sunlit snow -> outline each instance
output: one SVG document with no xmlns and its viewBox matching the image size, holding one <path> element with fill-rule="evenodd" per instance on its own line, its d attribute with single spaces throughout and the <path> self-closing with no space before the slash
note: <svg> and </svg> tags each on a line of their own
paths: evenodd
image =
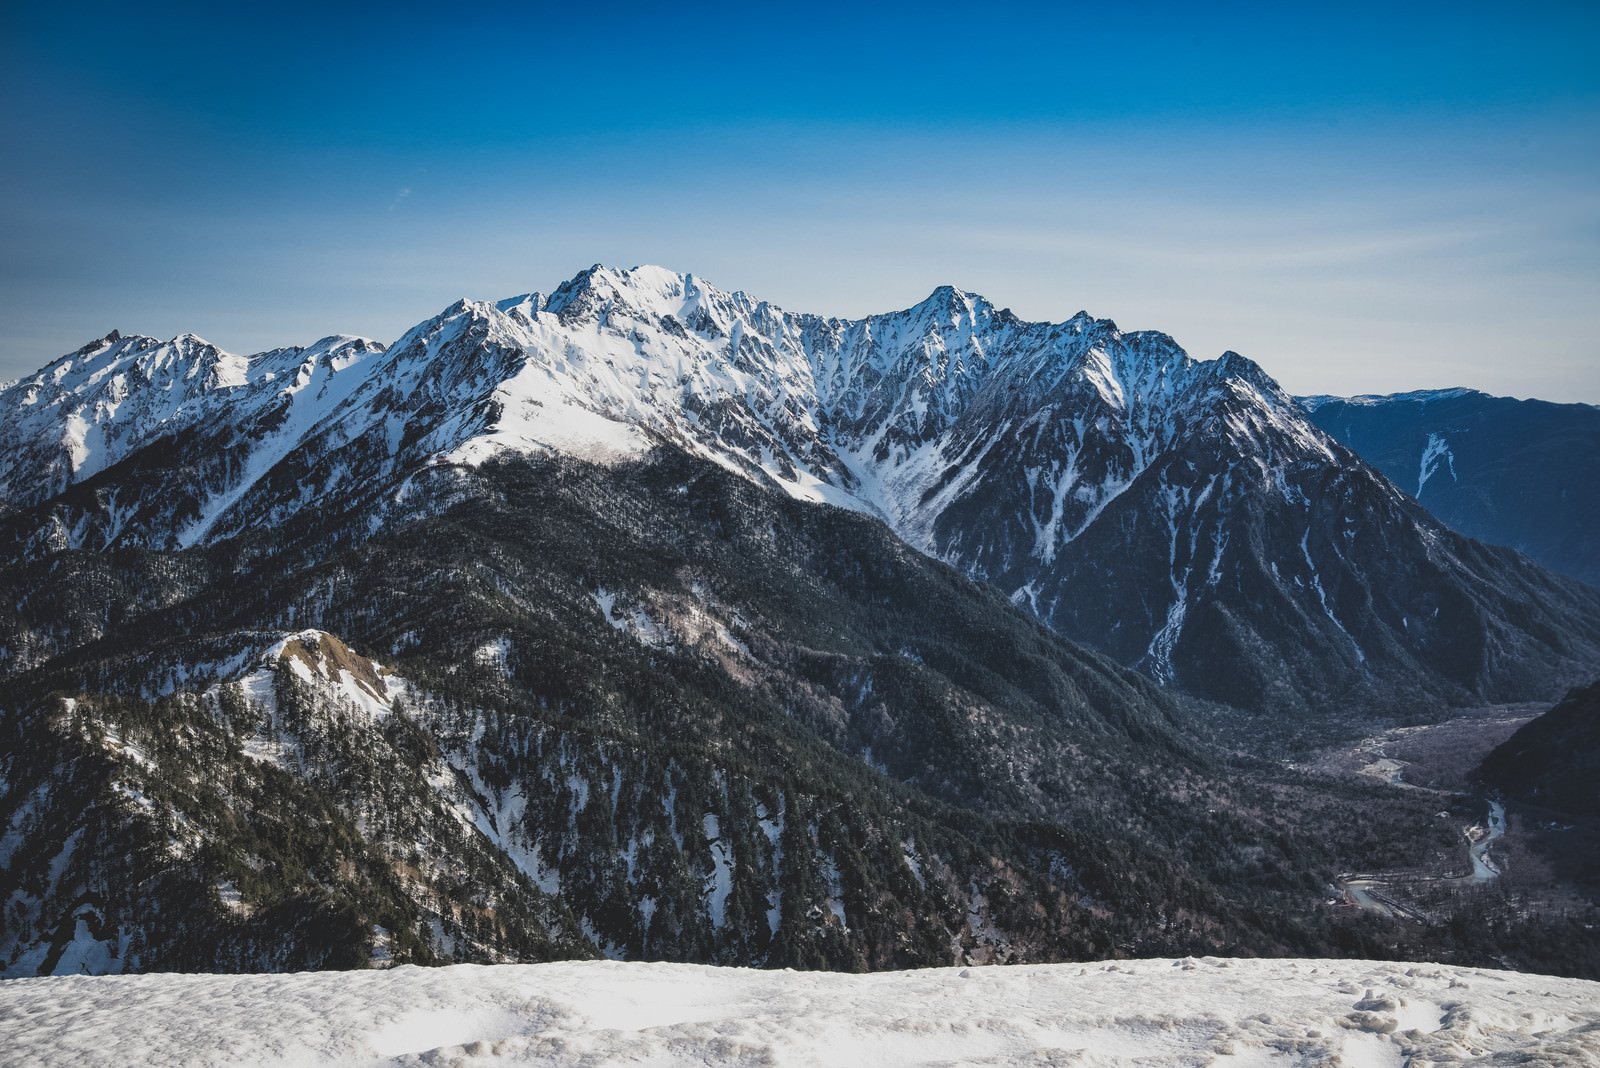
<svg viewBox="0 0 1600 1068">
<path fill-rule="evenodd" d="M 298 1065 L 912 1065 L 937 1064 L 1393 1066 L 1467 1062 L 1589 1066 L 1600 1060 L 1600 983 L 1441 966 L 1358 961 L 1205 958 L 915 971 L 866 975 L 761 971 L 674 964 L 595 962 L 279 975 L 158 975 L 21 979 L 0 983 L 0 1062 L 41 1066 Z"/>
</svg>

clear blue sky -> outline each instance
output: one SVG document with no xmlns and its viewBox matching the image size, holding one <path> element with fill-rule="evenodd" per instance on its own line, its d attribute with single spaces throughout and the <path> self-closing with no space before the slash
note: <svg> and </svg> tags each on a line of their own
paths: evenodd
<svg viewBox="0 0 1600 1068">
<path fill-rule="evenodd" d="M 1298 392 L 1382 391 L 1462 384 L 1517 395 L 1600 403 L 1600 4 L 1410 4 L 1398 15 L 1375 5 L 480 4 L 459 12 L 442 5 L 8 3 L 0 5 L 0 378 L 13 378 L 107 331 L 199 335 L 242 353 L 346 331 L 387 340 L 461 296 L 496 298 L 553 286 L 590 264 L 658 263 L 801 310 L 850 316 L 908 306 L 944 282 L 977 291 L 1029 318 L 1061 320 L 1082 308 L 1132 329 L 1164 329 L 1201 358 L 1236 348 Z"/>
</svg>

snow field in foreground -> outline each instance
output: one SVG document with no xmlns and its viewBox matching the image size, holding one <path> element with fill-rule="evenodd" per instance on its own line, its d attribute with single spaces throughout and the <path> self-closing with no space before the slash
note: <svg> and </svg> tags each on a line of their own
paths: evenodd
<svg viewBox="0 0 1600 1068">
<path fill-rule="evenodd" d="M 19 1065 L 574 1065 L 914 1065 L 947 1064 L 1130 1065 L 1342 1065 L 1357 1068 L 1458 1063 L 1600 1066 L 1600 983 L 1441 966 L 1355 961 L 1204 958 L 847 975 L 602 961 L 539 965 L 260 975 L 153 975 L 19 979 L 0 983 L 0 1063 Z"/>
</svg>

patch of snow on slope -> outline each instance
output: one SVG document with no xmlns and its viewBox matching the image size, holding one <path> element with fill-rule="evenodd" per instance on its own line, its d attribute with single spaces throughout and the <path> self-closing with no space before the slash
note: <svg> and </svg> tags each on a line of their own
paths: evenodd
<svg viewBox="0 0 1600 1068">
<path fill-rule="evenodd" d="M 726 902 L 732 891 L 732 876 L 734 865 L 728 843 L 721 837 L 719 819 L 716 815 L 707 813 L 703 818 L 703 830 L 709 845 L 713 869 L 707 881 L 706 896 L 707 907 L 713 928 L 720 929 L 726 924 Z"/>
<path fill-rule="evenodd" d="M 919 887 L 926 890 L 926 883 L 920 862 L 916 854 L 915 838 L 908 838 L 901 843 L 903 855 L 906 863 Z"/>
<path fill-rule="evenodd" d="M 393 699 L 405 691 L 406 684 L 386 669 L 352 652 L 334 636 L 323 631 L 311 629 L 286 637 L 273 645 L 260 658 L 268 666 L 286 658 L 296 675 L 306 682 L 330 690 L 337 697 L 354 705 L 373 719 L 383 719 L 393 712 Z"/>
<path fill-rule="evenodd" d="M 591 595 L 607 623 L 617 630 L 629 634 L 642 644 L 652 648 L 669 648 L 673 646 L 673 635 L 669 629 L 655 620 L 641 608 L 636 608 L 631 612 L 619 607 L 616 594 L 600 586 Z"/>
<path fill-rule="evenodd" d="M 573 399 L 552 394 L 542 397 L 519 378 L 508 382 L 496 396 L 504 405 L 500 418 L 484 433 L 470 438 L 443 457 L 448 462 L 476 466 L 498 455 L 547 450 L 602 463 L 616 463 L 645 456 L 652 444 L 638 425 L 602 414 Z M 547 374 L 543 368 L 530 367 L 522 375 Z"/>
<path fill-rule="evenodd" d="M 88 975 L 112 975 L 120 973 L 124 963 L 118 951 L 118 939 L 102 939 L 94 936 L 85 917 L 80 915 L 76 919 L 73 939 L 66 945 L 53 971 L 55 976 Z"/>
<path fill-rule="evenodd" d="M 826 906 L 837 919 L 841 928 L 845 931 L 849 931 L 842 900 L 843 894 L 842 879 L 837 863 L 833 857 L 819 850 L 816 854 L 817 869 L 827 890 Z"/>
<path fill-rule="evenodd" d="M 767 838 L 771 851 L 770 869 L 775 873 L 783 872 L 784 857 L 782 837 L 786 818 L 786 803 L 780 794 L 777 813 L 770 812 L 764 803 L 758 803 L 756 809 L 759 826 Z M 776 937 L 780 925 L 782 897 L 781 879 L 774 879 L 774 887 L 768 897 L 767 918 L 771 935 Z"/>
<path fill-rule="evenodd" d="M 474 651 L 474 661 L 483 666 L 494 668 L 502 674 L 506 674 L 512 649 L 511 643 L 507 637 L 502 636 L 483 644 Z"/>
<path fill-rule="evenodd" d="M 1173 680 L 1172 653 L 1182 631 L 1189 604 L 1189 583 L 1195 546 L 1196 532 L 1189 530 L 1188 563 L 1180 569 L 1178 564 L 1180 535 L 1179 518 L 1188 506 L 1188 491 L 1168 486 L 1164 491 L 1163 499 L 1169 532 L 1169 575 L 1173 597 L 1163 626 L 1153 637 L 1147 651 L 1153 678 L 1165 685 Z"/>
<path fill-rule="evenodd" d="M 1416 495 L 1419 499 L 1423 489 L 1432 475 L 1438 470 L 1441 458 L 1447 463 L 1452 480 L 1457 480 L 1453 456 L 1443 435 L 1430 432 L 1427 444 L 1421 456 L 1418 487 Z"/>
</svg>

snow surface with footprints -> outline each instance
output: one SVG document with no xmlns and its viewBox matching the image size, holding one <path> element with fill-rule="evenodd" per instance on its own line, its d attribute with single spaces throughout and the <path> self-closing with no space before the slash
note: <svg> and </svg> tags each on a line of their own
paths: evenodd
<svg viewBox="0 0 1600 1068">
<path fill-rule="evenodd" d="M 51 1065 L 687 1065 L 932 1064 L 1409 1066 L 1467 1064 L 1600 1065 L 1600 983 L 1433 965 L 1361 961 L 1192 958 L 848 975 L 601 961 L 537 965 L 262 975 L 155 975 L 21 979 L 0 983 L 0 1062 Z"/>
</svg>

